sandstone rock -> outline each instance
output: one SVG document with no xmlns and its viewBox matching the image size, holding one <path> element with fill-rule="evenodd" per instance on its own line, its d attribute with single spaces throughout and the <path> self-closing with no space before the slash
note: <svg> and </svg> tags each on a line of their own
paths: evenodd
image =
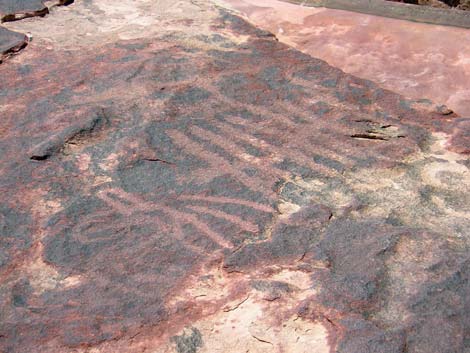
<svg viewBox="0 0 470 353">
<path fill-rule="evenodd" d="M 17 52 L 27 45 L 27 38 L 25 35 L 5 29 L 5 28 L 0 27 L 0 63 L 7 57 L 16 52 Z"/>
<path fill-rule="evenodd" d="M 377 82 L 383 87 L 418 101 L 424 108 L 433 109 L 431 102 L 445 104 L 461 116 L 470 116 L 470 63 L 462 58 L 470 57 L 470 41 L 463 40 L 468 34 L 468 30 L 451 26 L 432 26 L 428 24 L 370 15 L 327 8 L 320 8 L 290 4 L 284 1 L 268 0 L 224 0 L 223 3 L 237 11 L 255 25 L 274 33 L 280 41 L 286 43 L 307 54 L 325 60 L 330 64 L 356 76 Z M 434 18 L 453 17 L 457 12 L 452 8 L 443 13 L 436 9 L 431 9 L 436 11 Z M 343 5 L 349 2 L 332 0 L 330 4 Z M 350 3 L 367 5 L 367 1 L 359 0 Z M 460 15 L 470 20 L 470 16 L 458 10 Z M 411 5 L 403 4 L 395 4 L 406 9 Z M 428 8 L 421 6 L 414 6 L 420 10 Z M 371 4 L 385 1 L 373 0 Z M 316 1 L 306 1 L 307 6 Z M 381 15 L 379 6 L 377 14 Z"/>
<path fill-rule="evenodd" d="M 40 21 L 16 22 L 14 27 L 35 36 L 27 51 L 0 66 L 1 83 L 0 172 L 0 312 L 0 352 L 316 352 L 457 352 L 468 348 L 469 219 L 468 120 L 453 114 L 443 115 L 368 81 L 354 77 L 277 41 L 270 33 L 256 28 L 234 14 L 207 1 L 123 1 L 96 0 L 80 2 Z"/>
<path fill-rule="evenodd" d="M 45 1 L 39 0 L 0 0 L 0 21 L 2 22 L 13 21 L 23 19 L 28 17 L 43 16 L 49 13 L 49 8 L 53 6 L 70 4 L 74 0 L 58 0 L 48 1 L 46 6 Z"/>
<path fill-rule="evenodd" d="M 10 0 L 2 0 L 0 3 L 0 18 L 1 22 L 10 21 L 16 20 L 28 17 L 39 16 L 43 16 L 48 13 L 48 9 L 41 0 L 28 0 L 24 1 Z"/>
<path fill-rule="evenodd" d="M 73 0 L 62 0 L 48 1 L 47 7 L 42 0 L 0 0 L 0 22 L 5 22 L 14 21 L 37 16 L 43 16 L 49 13 L 48 7 L 63 5 L 67 5 L 73 2 Z M 26 47 L 28 40 L 28 36 L 0 27 L 0 64 L 6 58 Z"/>
</svg>

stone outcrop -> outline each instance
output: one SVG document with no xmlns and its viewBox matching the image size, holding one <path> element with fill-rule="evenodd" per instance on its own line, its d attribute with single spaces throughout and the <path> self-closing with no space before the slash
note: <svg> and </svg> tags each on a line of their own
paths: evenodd
<svg viewBox="0 0 470 353">
<path fill-rule="evenodd" d="M 25 35 L 0 27 L 0 63 L 7 57 L 19 51 L 27 45 L 27 38 Z"/>
<path fill-rule="evenodd" d="M 465 11 L 465 3 L 462 3 L 463 7 L 451 8 L 438 0 L 426 0 L 420 1 L 408 0 L 404 1 L 384 0 L 282 0 L 303 6 L 320 7 L 349 11 L 384 17 L 438 25 L 455 26 L 470 29 L 470 18 Z"/>
<path fill-rule="evenodd" d="M 468 0 L 388 0 L 391 1 L 400 2 L 413 4 L 429 6 L 441 8 L 445 8 L 454 7 L 459 9 L 468 10 L 470 9 L 469 2 Z"/>
<path fill-rule="evenodd" d="M 49 9 L 54 6 L 67 5 L 73 2 L 73 0 L 59 0 L 47 1 L 47 5 L 43 0 L 0 0 L 0 21 L 5 22 L 18 20 L 30 17 L 43 16 L 49 13 Z"/>
<path fill-rule="evenodd" d="M 428 101 L 411 100 L 343 72 L 277 41 L 273 34 L 256 28 L 230 12 L 207 1 L 123 1 L 95 0 L 80 2 L 40 21 L 16 22 L 15 30 L 33 33 L 35 39 L 24 52 L 0 66 L 1 83 L 0 168 L 0 312 L 0 351 L 11 352 L 323 352 L 463 352 L 468 349 L 469 311 L 469 121 Z"/>
<path fill-rule="evenodd" d="M 48 1 L 46 5 L 42 0 L 0 0 L 0 21 L 1 23 L 19 20 L 31 17 L 44 16 L 49 13 L 49 8 L 62 5 L 67 5 L 73 2 L 73 0 L 60 0 Z M 11 31 L 0 26 L 0 63 L 8 57 L 18 52 L 28 44 L 28 37 L 25 35 Z"/>
<path fill-rule="evenodd" d="M 468 30 L 461 28 L 426 24 L 333 9 L 297 5 L 275 0 L 224 0 L 225 6 L 230 7 L 256 26 L 274 33 L 280 41 L 290 45 L 307 54 L 326 61 L 331 65 L 356 76 L 374 81 L 382 87 L 416 100 L 427 99 L 447 106 L 461 116 L 470 117 L 470 62 L 464 58 L 470 57 L 470 41 L 461 39 L 468 37 Z M 405 4 L 395 4 L 399 6 L 410 6 Z"/>
</svg>

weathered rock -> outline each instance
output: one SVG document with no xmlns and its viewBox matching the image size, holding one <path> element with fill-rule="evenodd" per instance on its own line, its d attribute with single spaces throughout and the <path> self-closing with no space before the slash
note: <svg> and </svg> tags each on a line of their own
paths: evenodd
<svg viewBox="0 0 470 353">
<path fill-rule="evenodd" d="M 412 99 L 419 100 L 430 109 L 434 108 L 430 101 L 446 105 L 458 114 L 466 117 L 470 116 L 470 62 L 464 59 L 470 56 L 470 41 L 461 39 L 468 37 L 468 29 L 446 26 L 433 26 L 426 24 L 327 8 L 317 8 L 292 4 L 283 1 L 269 0 L 223 0 L 224 4 L 233 8 L 255 25 L 276 34 L 278 39 L 310 55 L 326 61 L 331 65 L 339 68 L 350 74 L 379 83 L 383 87 Z M 470 16 L 465 12 L 465 17 L 470 21 Z M 455 10 L 448 10 L 452 15 Z M 345 0 L 340 3 L 349 3 Z M 361 1 L 367 4 L 368 0 Z M 428 7 L 417 7 L 421 9 Z"/>
<path fill-rule="evenodd" d="M 1 22 L 11 21 L 20 19 L 28 17 L 39 16 L 43 16 L 48 13 L 48 9 L 41 0 L 0 0 L 0 18 Z"/>
<path fill-rule="evenodd" d="M 460 9 L 466 10 L 470 9 L 468 6 L 469 2 L 468 0 L 388 0 L 390 1 L 401 2 L 422 5 L 436 7 L 441 8 L 456 7 Z"/>
<path fill-rule="evenodd" d="M 1 83 L 0 174 L 0 224 L 1 240 L 0 267 L 0 351 L 11 352 L 317 352 L 453 352 L 468 349 L 468 280 L 469 220 L 468 121 L 453 113 L 446 115 L 339 70 L 277 41 L 272 35 L 205 1 L 122 1 L 97 0 L 81 2 L 39 22 L 15 23 L 15 28 L 34 33 L 30 49 L 0 66 Z"/>
<path fill-rule="evenodd" d="M 69 4 L 73 2 L 73 0 L 58 0 L 48 1 L 47 6 L 44 1 L 40 0 L 0 0 L 0 21 L 5 22 L 18 20 L 30 17 L 43 16 L 49 13 L 49 8 L 53 6 L 60 5 L 65 5 Z"/>
<path fill-rule="evenodd" d="M 14 21 L 37 16 L 43 16 L 49 13 L 49 8 L 40 0 L 0 0 L 0 22 L 5 22 Z M 0 26 L 0 65 L 4 59 L 26 47 L 29 38 L 25 35 L 11 31 Z M 48 2 L 49 7 L 61 5 L 67 5 L 73 2 L 73 0 L 57 0 Z"/>
<path fill-rule="evenodd" d="M 7 57 L 12 54 L 17 52 L 27 45 L 27 38 L 25 35 L 5 29 L 5 28 L 0 27 L 0 63 Z"/>
<path fill-rule="evenodd" d="M 390 1 L 399 2 L 412 4 L 430 6 L 440 8 L 448 8 L 449 6 L 444 1 L 436 0 L 391 0 L 387 0 Z"/>
</svg>

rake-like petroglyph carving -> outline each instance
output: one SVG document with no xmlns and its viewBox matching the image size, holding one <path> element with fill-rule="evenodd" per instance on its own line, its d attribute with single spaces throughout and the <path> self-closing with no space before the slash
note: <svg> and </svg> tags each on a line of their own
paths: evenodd
<svg viewBox="0 0 470 353">
<path fill-rule="evenodd" d="M 184 236 L 181 232 L 181 227 L 185 224 L 191 224 L 221 248 L 233 248 L 233 244 L 222 236 L 211 230 L 207 223 L 200 219 L 198 215 L 208 214 L 230 223 L 241 230 L 257 234 L 260 230 L 258 225 L 245 220 L 238 216 L 218 209 L 214 209 L 203 204 L 234 204 L 268 213 L 275 212 L 272 208 L 262 204 L 234 198 L 205 196 L 199 195 L 184 195 L 178 196 L 176 201 L 181 201 L 177 207 L 173 207 L 148 201 L 118 189 L 104 189 L 99 191 L 98 197 L 106 203 L 110 209 L 98 215 L 93 216 L 94 220 L 97 216 L 104 219 L 98 222 L 106 222 L 106 215 L 115 212 L 127 217 L 123 219 L 121 224 L 114 223 L 112 227 L 129 227 L 132 223 L 133 218 L 138 219 L 140 224 L 154 224 L 167 230 L 174 229 L 175 240 L 183 241 L 185 245 L 193 249 L 197 248 L 192 244 L 188 243 L 184 240 Z M 87 228 L 91 223 L 82 224 L 82 228 Z M 160 214 L 155 214 L 155 212 L 160 212 Z M 92 223 L 97 221 L 91 220 Z"/>
</svg>

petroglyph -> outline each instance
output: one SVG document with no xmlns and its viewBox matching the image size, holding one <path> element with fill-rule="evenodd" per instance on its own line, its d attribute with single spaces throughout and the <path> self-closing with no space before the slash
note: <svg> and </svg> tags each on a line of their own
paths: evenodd
<svg viewBox="0 0 470 353">
<path fill-rule="evenodd" d="M 1 251 L 0 256 L 0 306 L 7 319 L 0 321 L 0 350 L 11 352 L 255 352 L 355 352 L 376 351 L 443 352 L 461 349 L 465 345 L 468 251 L 468 119 L 423 108 L 417 103 L 341 71 L 278 42 L 275 37 L 207 1 L 81 1 L 39 20 L 16 21 L 13 26 L 34 32 L 36 46 L 0 66 L 1 74 L 11 78 L 1 84 L 0 189 L 3 196 L 0 206 Z"/>
</svg>

